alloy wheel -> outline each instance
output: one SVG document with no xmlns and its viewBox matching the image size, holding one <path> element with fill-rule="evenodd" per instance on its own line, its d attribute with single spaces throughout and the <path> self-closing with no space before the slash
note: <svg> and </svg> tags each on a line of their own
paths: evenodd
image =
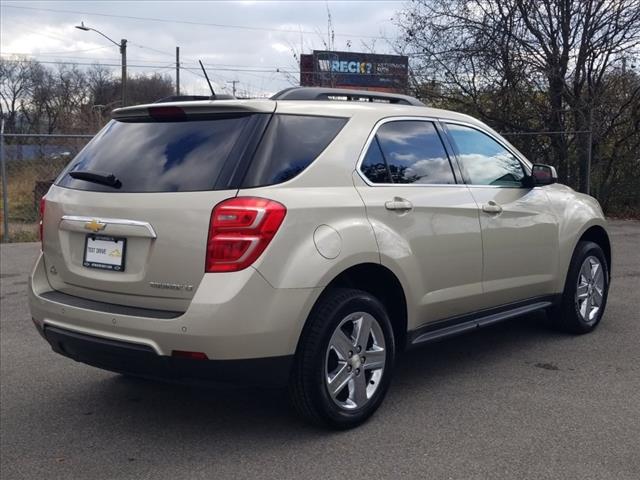
<svg viewBox="0 0 640 480">
<path fill-rule="evenodd" d="M 578 313 L 582 319 L 587 322 L 591 322 L 595 320 L 601 308 L 603 300 L 605 284 L 604 274 L 602 265 L 599 259 L 594 256 L 588 256 L 583 262 L 579 272 L 575 297 L 575 301 Z"/>
<path fill-rule="evenodd" d="M 385 366 L 386 358 L 385 340 L 382 329 L 378 321 L 370 314 L 366 312 L 355 312 L 345 317 L 334 330 L 326 351 L 324 375 L 326 388 L 330 396 L 336 405 L 347 410 L 359 409 L 368 403 L 380 385 Z"/>
</svg>

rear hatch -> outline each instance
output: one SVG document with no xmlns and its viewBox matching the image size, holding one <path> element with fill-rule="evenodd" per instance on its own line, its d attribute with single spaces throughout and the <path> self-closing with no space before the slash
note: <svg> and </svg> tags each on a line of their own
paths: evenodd
<svg viewBox="0 0 640 480">
<path fill-rule="evenodd" d="M 217 101 L 127 108 L 116 111 L 113 120 L 86 146 L 61 174 L 46 197 L 43 250 L 49 281 L 54 289 L 73 295 L 98 301 L 150 308 L 185 311 L 204 274 L 207 238 L 212 209 L 218 202 L 236 195 L 241 178 L 275 107 L 275 101 Z"/>
</svg>

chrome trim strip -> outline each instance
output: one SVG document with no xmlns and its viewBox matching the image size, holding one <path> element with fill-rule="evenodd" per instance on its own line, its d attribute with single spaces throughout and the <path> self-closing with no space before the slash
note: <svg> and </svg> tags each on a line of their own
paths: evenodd
<svg viewBox="0 0 640 480">
<path fill-rule="evenodd" d="M 151 225 L 147 222 L 133 220 L 95 217 L 91 217 L 71 215 L 63 215 L 60 221 L 67 221 L 77 223 L 87 223 L 96 220 L 101 223 L 106 223 L 107 225 L 113 225 L 132 226 L 145 228 L 149 232 L 149 236 L 154 239 L 157 238 L 157 234 Z"/>
</svg>

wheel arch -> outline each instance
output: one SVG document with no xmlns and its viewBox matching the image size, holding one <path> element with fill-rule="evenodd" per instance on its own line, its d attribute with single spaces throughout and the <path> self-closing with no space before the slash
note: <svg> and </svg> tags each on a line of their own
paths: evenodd
<svg viewBox="0 0 640 480">
<path fill-rule="evenodd" d="M 593 225 L 583 232 L 578 241 L 591 241 L 599 245 L 604 252 L 607 263 L 609 279 L 611 276 L 611 262 L 612 256 L 610 239 L 605 229 L 599 225 Z"/>
<path fill-rule="evenodd" d="M 399 279 L 390 269 L 378 263 L 360 263 L 348 267 L 333 278 L 326 286 L 316 301 L 313 308 L 327 292 L 335 288 L 352 288 L 365 291 L 376 297 L 385 307 L 389 316 L 394 332 L 395 342 L 397 351 L 403 350 L 405 346 L 407 337 L 407 302 L 405 292 Z"/>
</svg>

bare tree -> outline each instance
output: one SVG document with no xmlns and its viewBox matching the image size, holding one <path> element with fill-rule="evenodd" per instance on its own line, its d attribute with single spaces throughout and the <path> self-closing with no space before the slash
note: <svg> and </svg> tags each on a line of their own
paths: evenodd
<svg viewBox="0 0 640 480">
<path fill-rule="evenodd" d="M 148 103 L 152 103 L 157 100 L 173 95 L 174 91 L 173 81 L 169 75 L 151 74 L 153 75 L 141 75 L 128 78 L 127 85 L 129 100 L 131 105 Z M 119 85 L 119 81 L 116 83 Z"/>
<path fill-rule="evenodd" d="M 70 67 L 61 64 L 57 69 L 45 69 L 38 62 L 33 62 L 30 70 L 31 80 L 31 95 L 21 101 L 21 113 L 27 122 L 29 131 L 36 133 L 53 133 L 59 131 L 70 133 L 84 130 L 80 117 L 80 114 L 88 102 L 88 92 L 86 74 L 76 66 Z"/>
<path fill-rule="evenodd" d="M 111 110 L 119 106 L 120 92 L 120 81 L 113 77 L 110 70 L 100 65 L 95 65 L 86 70 L 62 64 L 54 68 L 48 68 L 35 61 L 24 59 L 1 59 L 0 64 L 0 112 L 5 119 L 7 132 L 50 133 L 93 133 L 109 120 Z M 133 76 L 129 78 L 129 95 L 131 104 L 150 103 L 173 94 L 173 84 L 170 77 L 158 74 Z"/>
<path fill-rule="evenodd" d="M 116 84 L 111 69 L 99 64 L 95 64 L 86 71 L 90 97 L 93 105 L 101 105 L 105 106 L 109 104 L 119 97 L 121 92 L 116 89 Z"/>
<path fill-rule="evenodd" d="M 606 211 L 611 208 L 622 213 L 633 203 L 637 205 L 640 201 L 640 182 L 637 175 L 640 167 L 640 75 L 632 71 L 619 70 L 605 76 L 603 80 L 604 86 L 598 94 L 596 103 L 598 123 L 597 133 L 594 137 L 594 154 L 595 192 Z"/>
<path fill-rule="evenodd" d="M 33 64 L 28 60 L 22 58 L 10 59 L 1 58 L 0 61 L 0 114 L 5 120 L 5 128 L 8 133 L 13 133 L 20 130 L 20 120 L 19 115 L 22 102 L 29 98 L 32 92 L 32 74 Z"/>
<path fill-rule="evenodd" d="M 602 122 L 597 118 L 599 97 L 607 86 L 607 75 L 612 72 L 614 62 L 622 57 L 636 55 L 640 44 L 640 0 L 416 0 L 401 14 L 399 22 L 404 34 L 402 48 L 415 58 L 414 70 L 423 79 L 439 86 L 429 92 L 441 99 L 458 102 L 503 130 L 544 130 L 553 131 L 597 129 Z M 549 138 L 551 154 L 563 179 L 568 177 L 569 142 L 567 136 L 553 134 Z M 588 142 L 577 142 L 580 176 L 579 187 L 584 190 L 587 180 Z"/>
</svg>

